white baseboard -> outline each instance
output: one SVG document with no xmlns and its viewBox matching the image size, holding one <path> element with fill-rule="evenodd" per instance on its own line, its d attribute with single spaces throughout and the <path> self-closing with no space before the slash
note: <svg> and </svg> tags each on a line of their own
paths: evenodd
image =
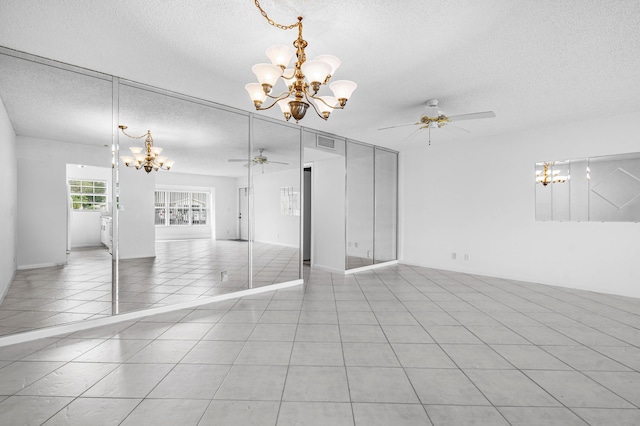
<svg viewBox="0 0 640 426">
<path fill-rule="evenodd" d="M 345 275 L 361 272 L 374 269 L 390 266 L 398 264 L 398 260 L 391 260 L 393 261 L 389 261 L 365 266 L 346 270 L 344 272 Z"/>
<path fill-rule="evenodd" d="M 67 262 L 63 262 L 59 263 L 49 263 L 37 264 L 25 265 L 21 265 L 17 267 L 17 270 L 24 270 L 35 269 L 51 267 L 59 266 L 63 266 L 67 264 Z"/>
<path fill-rule="evenodd" d="M 343 274 L 344 272 L 344 270 L 342 269 L 338 269 L 325 266 L 316 264 L 312 264 L 311 267 L 312 269 L 316 269 L 333 273 Z"/>
</svg>

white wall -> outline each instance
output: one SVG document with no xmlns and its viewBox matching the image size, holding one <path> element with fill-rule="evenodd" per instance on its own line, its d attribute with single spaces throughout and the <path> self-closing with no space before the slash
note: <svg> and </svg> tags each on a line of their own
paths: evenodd
<svg viewBox="0 0 640 426">
<path fill-rule="evenodd" d="M 101 246 L 101 216 L 109 213 L 105 211 L 92 211 L 74 210 L 70 209 L 69 231 L 70 243 L 70 248 L 94 247 Z M 67 164 L 66 169 L 67 180 L 72 179 L 82 179 L 105 180 L 107 183 L 107 194 L 109 200 L 111 197 L 112 191 L 111 187 L 112 173 L 112 168 L 88 166 L 80 167 L 75 164 Z"/>
<path fill-rule="evenodd" d="M 0 98 L 0 207 L 0 302 L 13 279 L 17 265 L 16 261 L 17 251 L 17 170 L 16 147 L 16 136 L 3 103 Z"/>
<path fill-rule="evenodd" d="M 418 150 L 401 153 L 400 160 L 400 261 L 410 264 L 542 283 L 601 292 L 640 297 L 640 223 L 548 222 L 535 221 L 534 196 L 534 162 L 567 159 L 640 151 L 637 134 L 640 113 L 628 115 L 576 123 L 513 134 L 447 143 L 433 143 Z M 451 260 L 451 252 L 457 252 L 457 260 Z M 464 260 L 464 253 L 471 255 L 469 261 Z"/>
<path fill-rule="evenodd" d="M 119 170 L 119 199 L 120 207 L 118 213 L 118 257 L 122 259 L 155 257 L 154 193 L 156 184 L 156 177 L 160 172 L 153 171 L 150 173 L 130 167 L 121 166 Z"/>
<path fill-rule="evenodd" d="M 66 164 L 71 163 L 99 166 L 111 166 L 111 151 L 106 148 L 18 136 L 16 140 L 16 154 L 18 158 L 18 173 L 17 186 L 18 190 L 17 253 L 17 267 L 23 269 L 34 267 L 62 264 L 66 263 L 67 215 Z"/>
<path fill-rule="evenodd" d="M 277 172 L 259 173 L 260 167 L 254 167 L 253 184 L 254 218 L 254 241 L 294 247 L 299 247 L 300 241 L 300 216 L 286 215 L 281 214 L 281 200 L 280 191 L 282 187 L 296 187 L 300 192 L 300 173 L 299 168 Z"/>
<path fill-rule="evenodd" d="M 213 193 L 213 200 L 214 210 L 211 215 L 210 223 L 215 224 L 214 230 L 210 226 L 194 227 L 190 230 L 182 228 L 156 227 L 156 239 L 160 240 L 180 238 L 211 238 L 212 236 L 216 239 L 237 239 L 237 197 L 236 178 L 220 177 L 169 172 L 158 172 L 156 178 L 156 185 L 160 188 L 174 188 L 178 187 L 189 188 L 206 188 Z"/>
<path fill-rule="evenodd" d="M 314 161 L 312 166 L 313 174 L 312 202 L 313 216 L 313 266 L 341 272 L 345 270 L 345 157 L 336 158 L 318 161 Z"/>
</svg>

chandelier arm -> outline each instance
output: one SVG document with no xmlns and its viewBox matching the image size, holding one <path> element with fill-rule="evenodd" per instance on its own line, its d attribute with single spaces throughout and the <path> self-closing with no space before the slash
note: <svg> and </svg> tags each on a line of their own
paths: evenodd
<svg viewBox="0 0 640 426">
<path fill-rule="evenodd" d="M 286 92 L 283 92 L 277 96 L 273 96 L 269 94 L 265 95 L 268 97 L 272 99 L 275 99 L 275 103 L 276 102 L 280 100 L 285 99 L 292 93 L 292 90 L 290 90 Z"/>
<path fill-rule="evenodd" d="M 340 106 L 338 103 L 338 106 L 333 106 L 329 104 L 323 99 L 314 95 L 309 95 L 312 99 L 320 101 L 325 105 L 333 109 L 344 109 L 344 106 Z"/>
<path fill-rule="evenodd" d="M 285 92 L 276 98 L 269 96 L 271 98 L 275 99 L 272 104 L 267 107 L 256 107 L 256 110 L 262 111 L 263 110 L 267 110 L 273 107 L 274 106 L 281 100 L 288 98 L 291 92 Z"/>
<path fill-rule="evenodd" d="M 308 102 L 313 108 L 317 115 L 321 118 L 326 121 L 328 119 L 328 115 L 326 118 L 324 115 L 323 116 L 316 106 L 315 103 L 310 100 L 307 91 L 305 91 L 304 94 L 305 98 Z M 316 99 L 312 95 L 311 98 Z"/>
</svg>

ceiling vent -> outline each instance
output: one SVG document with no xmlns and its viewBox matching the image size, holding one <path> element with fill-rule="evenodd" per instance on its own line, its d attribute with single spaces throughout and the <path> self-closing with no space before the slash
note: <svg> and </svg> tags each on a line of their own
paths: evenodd
<svg viewBox="0 0 640 426">
<path fill-rule="evenodd" d="M 317 136 L 316 146 L 319 148 L 330 150 L 335 150 L 335 140 L 324 136 L 318 135 Z"/>
</svg>

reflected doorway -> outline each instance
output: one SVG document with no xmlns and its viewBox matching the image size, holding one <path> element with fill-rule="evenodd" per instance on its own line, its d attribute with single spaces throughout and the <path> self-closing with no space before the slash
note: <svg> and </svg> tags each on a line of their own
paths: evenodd
<svg viewBox="0 0 640 426">
<path fill-rule="evenodd" d="M 311 166 L 304 166 L 304 188 L 303 192 L 304 200 L 303 210 L 304 214 L 303 221 L 303 262 L 310 266 L 312 254 L 311 252 L 312 240 L 312 193 L 311 195 L 312 187 L 312 170 Z"/>
<path fill-rule="evenodd" d="M 239 189 L 238 198 L 239 202 L 238 207 L 238 223 L 239 228 L 238 233 L 238 239 L 242 241 L 248 241 L 249 237 L 249 224 L 248 217 L 249 219 L 248 206 L 248 187 L 240 187 Z"/>
</svg>

